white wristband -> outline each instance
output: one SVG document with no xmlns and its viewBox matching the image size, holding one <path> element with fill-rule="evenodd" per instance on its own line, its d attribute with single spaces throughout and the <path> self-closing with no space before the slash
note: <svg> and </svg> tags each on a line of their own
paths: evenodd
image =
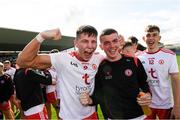
<svg viewBox="0 0 180 120">
<path fill-rule="evenodd" d="M 36 40 L 40 43 L 41 43 L 45 40 L 41 35 L 40 33 L 36 36 Z"/>
</svg>

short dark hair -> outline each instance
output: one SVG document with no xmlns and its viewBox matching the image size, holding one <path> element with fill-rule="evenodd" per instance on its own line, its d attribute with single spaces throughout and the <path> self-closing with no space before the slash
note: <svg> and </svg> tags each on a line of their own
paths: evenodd
<svg viewBox="0 0 180 120">
<path fill-rule="evenodd" d="M 118 35 L 118 32 L 114 29 L 110 28 L 106 28 L 108 29 L 105 29 L 101 32 L 100 37 L 104 36 L 105 35 L 109 35 L 113 33 L 117 33 Z"/>
<path fill-rule="evenodd" d="M 134 36 L 130 36 L 128 39 L 128 41 L 133 42 L 131 43 L 137 44 L 138 43 L 138 39 Z"/>
<path fill-rule="evenodd" d="M 89 36 L 93 36 L 97 37 L 98 36 L 98 32 L 97 31 L 93 26 L 89 25 L 83 25 L 81 26 L 80 26 L 76 32 L 76 37 L 79 38 L 82 33 L 87 34 Z"/>
<path fill-rule="evenodd" d="M 149 25 L 145 28 L 145 32 L 151 32 L 156 31 L 160 32 L 160 28 L 156 25 Z"/>
<path fill-rule="evenodd" d="M 126 48 L 127 47 L 133 46 L 132 42 L 126 41 L 128 42 L 124 42 L 126 43 L 124 44 L 122 49 Z"/>
</svg>

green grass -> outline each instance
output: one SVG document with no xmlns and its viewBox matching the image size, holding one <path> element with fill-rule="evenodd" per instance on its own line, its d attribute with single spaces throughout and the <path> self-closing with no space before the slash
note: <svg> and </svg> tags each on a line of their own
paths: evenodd
<svg viewBox="0 0 180 120">
<path fill-rule="evenodd" d="M 103 119 L 103 116 L 100 108 L 98 104 L 98 113 L 99 119 Z M 55 111 L 52 106 L 53 115 L 52 116 L 53 119 L 57 119 L 56 116 Z M 177 55 L 177 59 L 179 68 L 180 71 L 180 55 Z M 180 74 L 179 73 L 179 75 L 180 75 Z"/>
</svg>

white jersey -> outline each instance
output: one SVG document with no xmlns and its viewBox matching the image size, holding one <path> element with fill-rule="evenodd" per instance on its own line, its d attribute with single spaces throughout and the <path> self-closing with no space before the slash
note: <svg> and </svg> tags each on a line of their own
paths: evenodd
<svg viewBox="0 0 180 120">
<path fill-rule="evenodd" d="M 10 75 L 13 80 L 14 76 L 16 69 L 12 67 L 9 68 L 11 69 L 6 70 L 5 73 Z"/>
<path fill-rule="evenodd" d="M 175 53 L 169 50 L 161 48 L 157 52 L 153 53 L 149 53 L 145 52 L 137 57 L 141 60 L 141 61 L 146 71 L 148 78 L 147 80 L 151 90 L 152 94 L 152 101 L 150 107 L 155 108 L 163 109 L 167 109 L 173 106 L 174 103 L 173 102 L 172 90 L 170 76 L 171 73 L 177 73 L 179 72 L 178 67 L 176 55 Z"/>
<path fill-rule="evenodd" d="M 60 100 L 61 98 L 60 108 L 61 108 L 59 116 L 63 119 L 82 119 L 88 117 L 95 112 L 95 107 L 93 106 L 84 106 L 80 103 L 79 96 L 82 92 L 87 92 L 91 95 L 93 93 L 94 87 L 94 83 L 95 75 L 97 71 L 99 65 L 103 58 L 103 56 L 99 54 L 93 54 L 92 58 L 87 62 L 83 62 L 77 59 L 75 52 L 71 51 L 73 52 L 62 52 L 58 53 L 50 54 L 52 66 L 54 67 L 57 73 L 58 80 L 60 80 L 60 83 L 58 88 L 60 92 Z"/>
<path fill-rule="evenodd" d="M 52 81 L 56 81 L 57 85 L 58 83 L 57 78 L 57 74 L 55 70 L 56 69 L 51 68 L 47 70 L 50 72 L 50 73 L 52 77 Z M 56 85 L 47 85 L 46 88 L 46 93 L 50 93 L 56 91 Z"/>
</svg>

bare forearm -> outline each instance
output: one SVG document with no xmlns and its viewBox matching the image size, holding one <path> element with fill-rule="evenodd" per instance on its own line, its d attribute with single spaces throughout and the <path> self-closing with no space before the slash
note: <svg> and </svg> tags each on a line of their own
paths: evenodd
<svg viewBox="0 0 180 120">
<path fill-rule="evenodd" d="M 50 30 L 44 31 L 40 33 L 28 44 L 26 46 L 19 55 L 16 62 L 21 68 L 28 68 L 26 67 L 41 69 L 45 69 L 51 66 L 51 64 L 50 57 L 46 54 L 38 54 L 38 52 L 40 48 L 41 43 L 45 40 L 57 40 L 61 39 L 61 34 L 59 29 L 54 29 Z"/>
<path fill-rule="evenodd" d="M 175 107 L 176 106 L 180 107 L 180 93 L 179 95 L 180 91 L 180 80 L 178 74 L 179 73 L 173 73 L 175 74 L 171 74 L 172 86 L 173 90 L 172 88 L 173 92 L 174 102 Z"/>
<path fill-rule="evenodd" d="M 173 86 L 174 100 L 174 106 L 179 107 L 180 109 L 180 93 L 179 95 L 180 91 L 180 80 L 178 79 L 179 80 L 174 80 L 173 82 Z"/>
</svg>

